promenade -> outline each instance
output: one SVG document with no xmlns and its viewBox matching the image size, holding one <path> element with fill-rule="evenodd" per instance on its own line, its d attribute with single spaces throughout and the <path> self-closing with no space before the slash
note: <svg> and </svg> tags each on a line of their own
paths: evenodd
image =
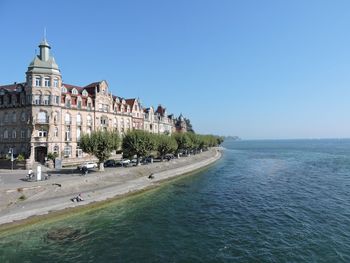
<svg viewBox="0 0 350 263">
<path fill-rule="evenodd" d="M 72 208 L 127 195 L 155 187 L 163 181 L 200 169 L 213 163 L 221 157 L 221 151 L 217 148 L 213 148 L 208 151 L 199 154 L 172 160 L 134 167 L 127 167 L 105 168 L 105 172 L 92 171 L 86 176 L 82 176 L 73 169 L 64 169 L 60 171 L 49 171 L 50 179 L 36 182 L 29 182 L 24 179 L 26 175 L 26 171 L 12 171 L 0 170 L 0 225 L 16 221 L 25 219 L 29 217 L 48 214 L 50 212 L 62 210 L 68 208 Z M 73 202 L 69 199 L 81 193 L 84 199 L 84 202 Z M 153 180 L 147 177 L 152 174 Z M 44 170 L 44 177 L 46 173 Z"/>
</svg>

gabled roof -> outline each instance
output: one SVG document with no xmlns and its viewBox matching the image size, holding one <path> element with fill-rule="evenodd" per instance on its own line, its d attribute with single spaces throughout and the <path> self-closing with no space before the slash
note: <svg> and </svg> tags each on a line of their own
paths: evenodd
<svg viewBox="0 0 350 263">
<path fill-rule="evenodd" d="M 158 109 L 154 112 L 160 114 L 162 116 L 164 116 L 166 111 L 166 108 L 165 108 L 160 105 L 156 108 Z"/>
<path fill-rule="evenodd" d="M 133 107 L 134 104 L 136 100 L 135 98 L 131 99 L 127 99 L 125 100 L 128 105 L 132 107 Z"/>
</svg>

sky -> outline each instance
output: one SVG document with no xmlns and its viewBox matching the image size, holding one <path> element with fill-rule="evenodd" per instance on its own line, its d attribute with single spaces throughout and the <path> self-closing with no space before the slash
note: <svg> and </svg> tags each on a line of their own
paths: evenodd
<svg viewBox="0 0 350 263">
<path fill-rule="evenodd" d="M 113 94 L 126 98 L 139 97 L 144 107 L 164 105 L 169 113 L 182 114 L 190 119 L 196 132 L 205 134 L 236 135 L 245 139 L 350 138 L 350 1 L 295 0 L 291 1 L 255 0 L 175 0 L 81 1 L 77 0 L 39 1 L 0 0 L 0 85 L 24 81 L 27 68 L 34 56 L 46 28 L 48 41 L 65 83 L 81 86 L 106 79 Z"/>
</svg>

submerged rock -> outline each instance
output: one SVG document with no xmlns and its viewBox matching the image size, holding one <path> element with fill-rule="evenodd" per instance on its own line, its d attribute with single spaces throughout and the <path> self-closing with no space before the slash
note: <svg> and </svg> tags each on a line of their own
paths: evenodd
<svg viewBox="0 0 350 263">
<path fill-rule="evenodd" d="M 81 230 L 72 228 L 73 227 L 64 227 L 60 228 L 57 228 L 52 230 L 47 233 L 46 237 L 48 240 L 59 241 L 64 241 L 68 239 L 76 239 L 81 236 Z"/>
</svg>

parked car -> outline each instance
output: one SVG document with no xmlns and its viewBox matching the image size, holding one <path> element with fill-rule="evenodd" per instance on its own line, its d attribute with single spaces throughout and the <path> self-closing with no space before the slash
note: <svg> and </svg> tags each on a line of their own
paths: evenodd
<svg viewBox="0 0 350 263">
<path fill-rule="evenodd" d="M 123 166 L 128 165 L 131 161 L 128 159 L 123 159 L 118 162 L 118 163 Z"/>
<path fill-rule="evenodd" d="M 77 169 L 80 170 L 82 170 L 83 166 L 84 167 L 87 169 L 91 169 L 96 168 L 98 167 L 97 163 L 93 162 L 86 162 L 84 163 L 83 163 L 79 165 L 78 165 Z"/>
<path fill-rule="evenodd" d="M 105 161 L 104 166 L 105 167 L 116 167 L 117 166 L 117 162 L 114 160 L 113 159 Z"/>
<path fill-rule="evenodd" d="M 165 159 L 169 161 L 172 159 L 173 159 L 176 157 L 172 154 L 166 154 L 164 158 Z"/>
</svg>

